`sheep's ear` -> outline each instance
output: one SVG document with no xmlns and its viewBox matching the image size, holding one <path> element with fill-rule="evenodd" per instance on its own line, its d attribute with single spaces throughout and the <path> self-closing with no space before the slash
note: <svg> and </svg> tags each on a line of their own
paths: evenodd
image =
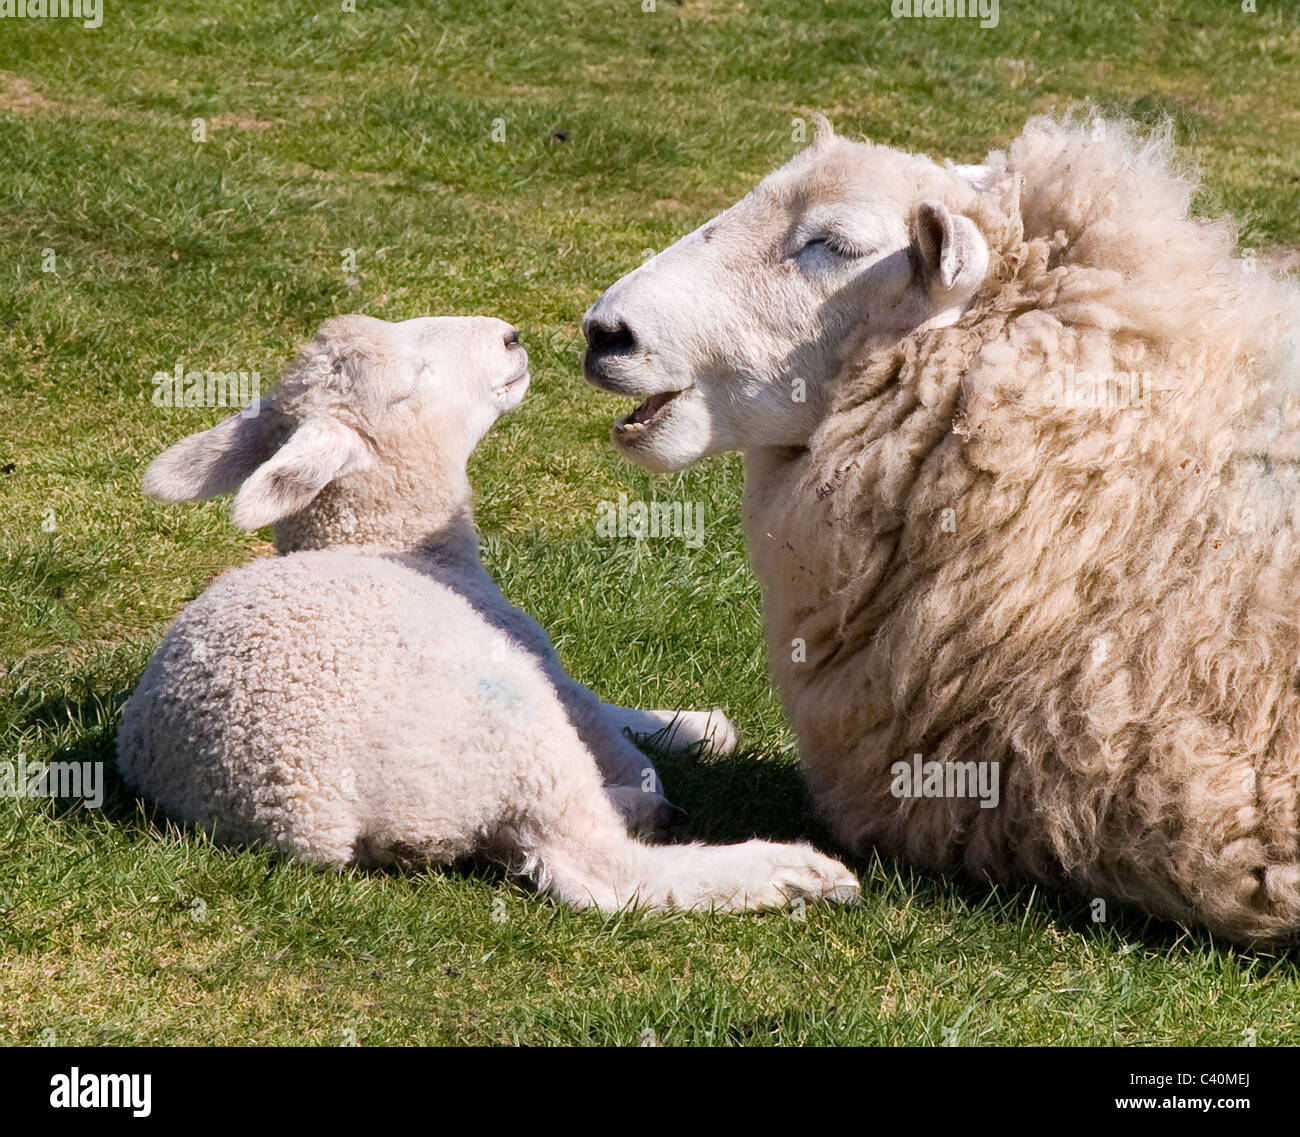
<svg viewBox="0 0 1300 1137">
<path fill-rule="evenodd" d="M 213 428 L 192 435 L 170 447 L 152 461 L 143 478 L 142 487 L 144 493 L 157 499 L 170 502 L 206 498 L 234 490 L 257 466 L 271 455 L 275 448 L 275 428 L 270 415 L 241 412 L 226 419 Z"/>
<path fill-rule="evenodd" d="M 963 216 L 954 217 L 945 205 L 936 201 L 923 201 L 916 208 L 913 225 L 914 243 L 927 284 L 943 292 L 973 292 L 983 280 L 989 261 L 987 246 L 975 225 Z"/>
<path fill-rule="evenodd" d="M 232 506 L 232 519 L 239 527 L 251 530 L 271 524 L 302 510 L 334 479 L 371 466 L 374 460 L 369 447 L 355 431 L 335 419 L 305 421 L 270 459 L 258 467 L 242 486 Z"/>
</svg>

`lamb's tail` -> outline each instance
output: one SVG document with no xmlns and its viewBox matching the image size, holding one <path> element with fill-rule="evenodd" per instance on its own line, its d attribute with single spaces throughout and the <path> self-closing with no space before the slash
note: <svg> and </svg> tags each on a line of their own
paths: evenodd
<svg viewBox="0 0 1300 1137">
<path fill-rule="evenodd" d="M 628 835 L 615 809 L 602 800 L 601 805 L 567 812 L 558 830 L 537 833 L 519 843 L 525 858 L 524 871 L 538 885 L 574 907 L 613 910 L 632 906 L 727 911 L 785 907 L 798 899 L 846 902 L 859 898 L 859 881 L 844 865 L 805 844 L 782 844 L 753 840 L 734 845 L 645 845 Z"/>
</svg>

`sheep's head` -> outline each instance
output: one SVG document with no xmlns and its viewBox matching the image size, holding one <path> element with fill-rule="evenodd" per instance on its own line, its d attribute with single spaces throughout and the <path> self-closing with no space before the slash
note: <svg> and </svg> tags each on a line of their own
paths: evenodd
<svg viewBox="0 0 1300 1137">
<path fill-rule="evenodd" d="M 232 508 L 232 520 L 247 530 L 290 520 L 297 526 L 293 540 L 276 541 L 283 548 L 332 543 L 308 534 L 312 512 L 347 512 L 365 535 L 382 540 L 383 518 L 356 518 L 358 511 L 418 515 L 423 497 L 442 502 L 461 493 L 468 456 L 499 415 L 520 403 L 529 383 L 528 360 L 513 326 L 493 318 L 420 318 L 394 324 L 361 314 L 329 319 L 265 398 L 213 427 L 174 444 L 151 463 L 143 482 L 144 492 L 166 501 L 204 498 L 238 489 Z"/>
<path fill-rule="evenodd" d="M 678 469 L 703 456 L 721 451 L 804 445 L 825 413 L 829 383 L 846 344 L 868 333 L 890 337 L 955 320 L 969 304 L 988 270 L 988 250 L 976 226 L 959 212 L 974 196 L 980 168 L 942 167 L 927 158 L 835 137 L 823 119 L 815 142 L 736 204 L 611 286 L 584 317 L 586 377 L 606 390 L 646 400 L 613 428 L 614 444 L 626 457 L 654 471 Z"/>
</svg>

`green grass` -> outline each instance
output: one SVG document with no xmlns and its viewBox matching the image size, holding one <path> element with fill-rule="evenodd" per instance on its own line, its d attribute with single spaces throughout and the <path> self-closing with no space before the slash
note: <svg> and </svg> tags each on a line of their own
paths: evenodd
<svg viewBox="0 0 1300 1137">
<path fill-rule="evenodd" d="M 1145 119 L 1169 117 L 1207 178 L 1203 209 L 1237 213 L 1249 247 L 1300 241 L 1300 32 L 1289 4 L 1159 0 L 1136 7 L 1069 0 L 1004 1 L 996 30 L 950 20 L 890 20 L 888 0 L 662 1 L 648 14 L 638 0 L 398 3 L 228 3 L 108 4 L 102 29 L 6 19 L 0 30 L 0 757 L 110 759 L 118 709 L 171 616 L 217 572 L 266 548 L 228 525 L 222 503 L 166 509 L 141 500 L 138 477 L 154 453 L 222 412 L 154 408 L 149 379 L 159 369 L 258 370 L 267 378 L 326 315 L 360 310 L 395 319 L 425 313 L 499 313 L 523 328 L 536 375 L 530 400 L 487 439 L 473 463 L 488 560 L 509 596 L 544 622 L 573 673 L 615 702 L 730 708 L 746 736 L 736 758 L 664 761 L 666 784 L 702 838 L 825 836 L 809 814 L 791 735 L 766 679 L 758 595 L 739 536 L 740 463 L 728 458 L 658 481 L 619 462 L 604 439 L 620 404 L 580 381 L 578 318 L 602 287 L 724 206 L 797 149 L 793 120 L 823 109 L 841 131 L 968 161 L 1009 138 L 1032 111 L 1089 101 Z M 39 801 L 0 800 L 0 1040 L 21 1043 L 638 1043 L 1231 1043 L 1300 1041 L 1300 955 L 1247 953 L 1122 912 L 1094 925 L 1082 900 L 1029 891 L 996 894 L 880 862 L 858 862 L 866 898 L 860 908 L 745 917 L 570 914 L 492 871 L 335 875 L 211 845 L 152 816 L 115 783 L 102 811 Z M 596 505 L 620 493 L 706 503 L 706 543 L 600 541 Z M 207 142 L 190 140 L 196 118 L 207 120 Z"/>
</svg>

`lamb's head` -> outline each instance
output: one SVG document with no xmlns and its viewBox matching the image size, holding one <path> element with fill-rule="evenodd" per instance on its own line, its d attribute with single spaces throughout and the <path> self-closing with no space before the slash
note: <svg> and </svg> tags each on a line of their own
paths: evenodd
<svg viewBox="0 0 1300 1137">
<path fill-rule="evenodd" d="M 584 317 L 586 377 L 603 389 L 647 400 L 613 427 L 614 444 L 626 457 L 654 471 L 676 469 L 712 452 L 805 444 L 826 411 L 829 383 L 845 345 L 868 334 L 890 337 L 955 320 L 968 305 L 988 271 L 989 252 L 976 226 L 959 211 L 974 199 L 981 168 L 941 166 L 927 158 L 835 137 L 824 119 L 813 144 L 764 180 L 748 196 L 611 286 Z"/>
<path fill-rule="evenodd" d="M 513 326 L 494 318 L 418 318 L 394 324 L 361 314 L 328 320 L 265 397 L 215 426 L 173 445 L 152 462 L 142 483 L 145 492 L 166 502 L 202 498 L 237 490 L 231 518 L 244 529 L 275 525 L 277 546 L 283 551 L 340 544 L 388 547 L 409 545 L 468 507 L 465 466 L 471 452 L 499 415 L 520 404 L 529 383 L 528 358 Z"/>
</svg>

